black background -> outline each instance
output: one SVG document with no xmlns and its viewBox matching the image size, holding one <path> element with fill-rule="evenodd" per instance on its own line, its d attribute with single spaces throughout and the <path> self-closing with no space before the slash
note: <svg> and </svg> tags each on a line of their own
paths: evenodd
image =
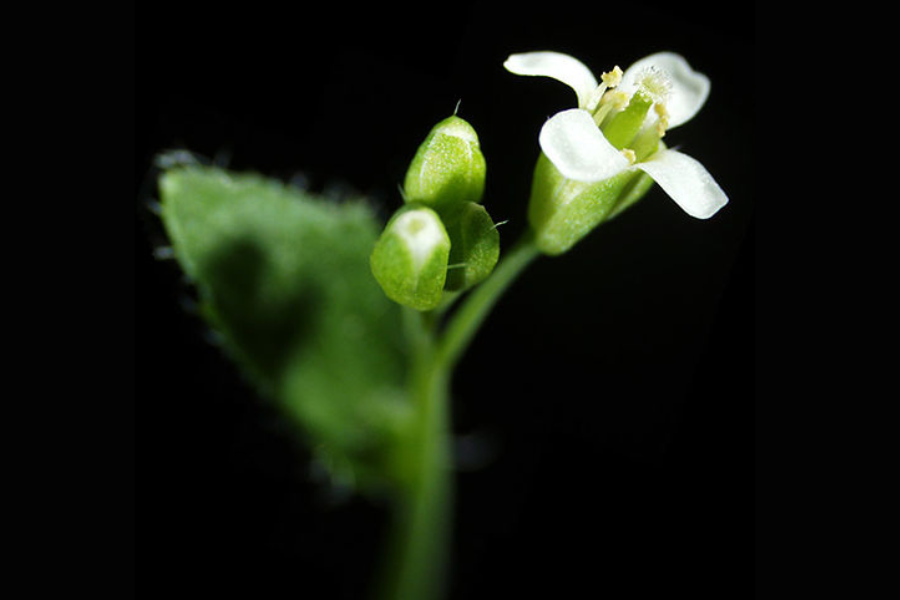
<svg viewBox="0 0 900 600">
<path fill-rule="evenodd" d="M 388 7 L 303 4 L 191 5 L 141 2 L 137 7 L 136 128 L 137 389 L 139 596 L 244 594 L 254 598 L 362 598 L 385 525 L 385 507 L 326 488 L 310 468 L 308 453 L 279 416 L 263 406 L 213 344 L 196 315 L 175 264 L 152 257 L 166 239 L 146 205 L 153 197 L 151 160 L 160 151 L 182 147 L 235 169 L 306 180 L 312 188 L 335 196 L 362 191 L 388 213 L 400 203 L 397 188 L 408 162 L 431 126 L 455 109 L 477 129 L 489 167 L 485 203 L 508 245 L 522 231 L 539 128 L 548 116 L 575 103 L 573 91 L 549 79 L 516 77 L 501 68 L 507 54 L 542 49 L 571 53 L 599 72 L 661 50 L 678 51 L 713 82 L 705 109 L 665 140 L 703 163 L 730 197 L 730 204 L 708 222 L 689 218 L 657 188 L 627 213 L 595 232 L 564 257 L 539 259 L 502 299 L 460 366 L 454 384 L 454 418 L 460 449 L 451 598 L 538 596 L 748 598 L 753 595 L 754 295 L 754 14 L 746 5 L 646 3 L 534 4 L 450 3 Z"/>
</svg>

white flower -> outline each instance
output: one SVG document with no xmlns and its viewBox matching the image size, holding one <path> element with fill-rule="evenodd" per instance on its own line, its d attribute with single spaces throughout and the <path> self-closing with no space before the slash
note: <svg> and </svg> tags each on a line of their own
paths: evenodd
<svg viewBox="0 0 900 600">
<path fill-rule="evenodd" d="M 702 219 L 709 218 L 728 202 L 728 198 L 700 162 L 676 150 L 663 147 L 659 141 L 666 131 L 687 122 L 700 110 L 709 95 L 710 83 L 706 76 L 692 70 L 684 58 L 669 51 L 646 56 L 632 65 L 623 73 L 618 67 L 602 75 L 600 83 L 583 63 L 571 56 L 555 52 L 532 52 L 510 55 L 503 67 L 515 74 L 552 77 L 572 87 L 577 94 L 578 108 L 562 111 L 549 119 L 540 131 L 539 142 L 544 153 L 562 175 L 568 179 L 587 183 L 605 180 L 627 170 L 638 169 L 646 173 L 689 215 Z"/>
</svg>

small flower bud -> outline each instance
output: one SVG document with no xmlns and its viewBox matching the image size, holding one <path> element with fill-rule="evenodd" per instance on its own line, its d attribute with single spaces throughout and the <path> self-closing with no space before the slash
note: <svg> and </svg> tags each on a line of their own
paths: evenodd
<svg viewBox="0 0 900 600">
<path fill-rule="evenodd" d="M 419 147 L 407 171 L 404 183 L 404 197 L 406 202 L 424 204 L 439 211 L 468 202 L 479 202 L 483 194 L 486 169 L 486 165 L 475 130 L 468 122 L 454 115 L 438 123 Z"/>
<path fill-rule="evenodd" d="M 626 170 L 608 179 L 593 183 L 582 182 L 566 179 L 542 152 L 535 167 L 528 213 L 530 225 L 535 234 L 536 244 L 544 254 L 557 255 L 567 251 L 598 225 L 638 200 L 649 190 L 652 180 L 639 170 Z"/>
<path fill-rule="evenodd" d="M 374 248 L 370 258 L 370 265 L 373 274 L 387 296 L 398 303 L 422 311 L 433 309 L 440 303 L 445 283 L 450 249 L 450 240 L 441 219 L 433 210 L 421 205 L 408 205 L 398 210 L 388 223 Z"/>
<path fill-rule="evenodd" d="M 452 291 L 459 291 L 467 289 L 484 280 L 493 270 L 499 258 L 500 245 L 497 228 L 485 208 L 481 205 L 470 202 L 463 205 L 446 218 L 445 222 L 451 243 L 448 273 L 445 288 Z"/>
</svg>

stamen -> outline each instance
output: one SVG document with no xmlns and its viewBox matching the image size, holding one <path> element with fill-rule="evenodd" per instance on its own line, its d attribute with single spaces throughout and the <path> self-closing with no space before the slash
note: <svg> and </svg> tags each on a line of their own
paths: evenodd
<svg viewBox="0 0 900 600">
<path fill-rule="evenodd" d="M 629 95 L 624 92 L 616 90 L 617 91 L 611 91 L 605 95 L 602 101 L 605 104 L 609 104 L 614 110 L 622 110 L 627 107 L 630 99 Z"/>
<path fill-rule="evenodd" d="M 616 90 L 611 90 L 606 93 L 601 100 L 599 109 L 593 115 L 595 123 L 599 126 L 603 123 L 604 119 L 613 111 L 620 111 L 627 107 L 629 101 L 629 97 L 627 93 Z"/>
<path fill-rule="evenodd" d="M 623 71 L 616 65 L 612 71 L 601 74 L 601 82 L 591 94 L 585 108 L 590 112 L 593 113 L 601 102 L 601 100 L 607 90 L 616 87 L 621 82 Z"/>
<path fill-rule="evenodd" d="M 629 162 L 629 164 L 634 164 L 636 160 L 636 156 L 635 151 L 631 149 L 626 148 L 619 151 Z"/>
<path fill-rule="evenodd" d="M 585 109 L 589 112 L 593 113 L 597 107 L 604 93 L 606 88 L 606 84 L 600 84 L 591 94 L 588 99 Z"/>
<path fill-rule="evenodd" d="M 658 117 L 656 124 L 657 131 L 660 138 L 664 137 L 664 136 L 669 124 L 669 114 L 664 104 L 660 103 L 654 104 L 654 111 Z"/>
<path fill-rule="evenodd" d="M 609 72 L 602 74 L 601 79 L 609 88 L 613 88 L 619 85 L 622 79 L 623 71 L 616 65 L 613 70 Z"/>
</svg>

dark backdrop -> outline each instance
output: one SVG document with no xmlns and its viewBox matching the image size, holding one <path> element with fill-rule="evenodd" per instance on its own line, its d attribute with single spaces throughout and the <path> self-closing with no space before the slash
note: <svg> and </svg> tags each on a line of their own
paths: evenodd
<svg viewBox="0 0 900 600">
<path fill-rule="evenodd" d="M 257 2 L 240 5 L 141 2 L 137 11 L 136 220 L 139 597 L 241 595 L 254 598 L 359 598 L 364 592 L 384 526 L 384 507 L 328 489 L 310 468 L 308 454 L 279 416 L 264 407 L 208 339 L 174 263 L 152 255 L 166 241 L 146 204 L 153 196 L 150 163 L 159 151 L 181 147 L 229 166 L 284 178 L 303 177 L 313 189 L 336 195 L 363 191 L 388 214 L 400 201 L 397 191 L 408 161 L 432 125 L 455 109 L 477 129 L 489 165 L 485 202 L 508 244 L 522 231 L 539 127 L 554 112 L 574 105 L 571 89 L 550 80 L 516 77 L 501 67 L 508 53 L 545 49 L 571 53 L 599 72 L 663 49 L 679 52 L 713 81 L 708 104 L 693 121 L 670 133 L 666 141 L 703 162 L 732 202 L 709 222 L 690 219 L 657 188 L 625 215 L 595 232 L 564 257 L 539 259 L 501 301 L 458 370 L 453 411 L 460 445 L 452 598 L 517 597 L 531 591 L 547 597 L 739 599 L 753 593 L 754 295 L 754 14 L 748 5 L 644 3 L 452 3 L 397 6 Z"/>
</svg>

